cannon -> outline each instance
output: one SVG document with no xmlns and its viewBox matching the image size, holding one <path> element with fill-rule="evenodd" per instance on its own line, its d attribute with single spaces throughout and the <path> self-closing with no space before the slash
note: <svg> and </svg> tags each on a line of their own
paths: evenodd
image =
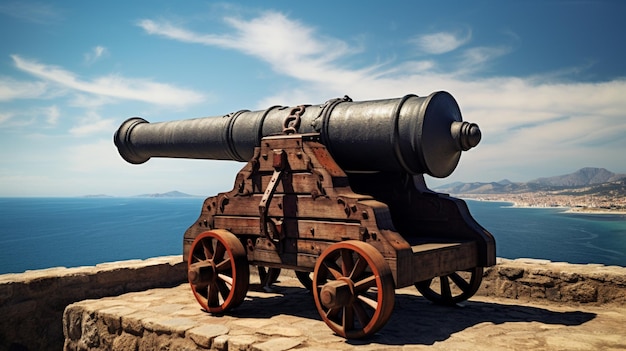
<svg viewBox="0 0 626 351">
<path fill-rule="evenodd" d="M 346 96 L 317 105 L 275 106 L 259 111 L 243 110 L 221 116 L 155 123 L 136 117 L 125 120 L 113 137 L 122 158 L 135 165 L 156 157 L 231 160 L 247 162 L 237 174 L 233 189 L 207 198 L 197 219 L 183 234 L 183 257 L 188 267 L 188 279 L 195 298 L 206 311 L 217 314 L 225 313 L 243 303 L 249 287 L 250 266 L 257 266 L 262 280 L 269 286 L 282 269 L 292 269 L 304 287 L 311 290 L 316 307 L 322 319 L 334 332 L 346 338 L 361 338 L 375 333 L 384 326 L 392 314 L 396 289 L 414 285 L 424 297 L 438 304 L 453 305 L 472 297 L 480 287 L 484 267 L 495 265 L 495 241 L 492 235 L 474 220 L 463 200 L 429 190 L 424 182 L 424 174 L 442 178 L 451 174 L 457 166 L 461 153 L 475 147 L 482 139 L 479 127 L 463 120 L 457 102 L 449 93 L 441 91 L 423 97 L 410 94 L 401 98 L 354 102 Z"/>
</svg>

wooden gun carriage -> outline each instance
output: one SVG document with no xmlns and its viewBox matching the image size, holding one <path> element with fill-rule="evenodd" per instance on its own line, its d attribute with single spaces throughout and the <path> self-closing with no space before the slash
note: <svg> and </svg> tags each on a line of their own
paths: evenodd
<svg viewBox="0 0 626 351">
<path fill-rule="evenodd" d="M 281 269 L 292 269 L 305 287 L 311 290 L 320 316 L 333 331 L 346 338 L 359 338 L 373 334 L 385 325 L 393 312 L 395 289 L 415 285 L 424 297 L 436 303 L 453 304 L 469 299 L 480 286 L 484 267 L 495 265 L 495 243 L 492 235 L 473 219 L 464 201 L 428 190 L 422 174 L 445 177 L 455 169 L 461 153 L 477 145 L 482 135 L 477 125 L 463 121 L 456 101 L 448 93 L 438 92 L 425 97 L 410 95 L 397 99 L 354 102 L 347 97 L 319 105 L 288 108 L 276 106 L 263 111 L 242 111 L 224 116 L 151 124 L 140 118 L 132 118 L 123 123 L 115 135 L 115 143 L 122 157 L 132 163 L 142 163 L 153 157 L 173 157 L 246 160 L 246 164 L 237 175 L 233 189 L 205 199 L 199 218 L 183 235 L 183 256 L 188 264 L 188 278 L 193 292 L 200 305 L 210 313 L 222 313 L 242 304 L 248 290 L 250 265 L 257 266 L 269 285 Z"/>
</svg>

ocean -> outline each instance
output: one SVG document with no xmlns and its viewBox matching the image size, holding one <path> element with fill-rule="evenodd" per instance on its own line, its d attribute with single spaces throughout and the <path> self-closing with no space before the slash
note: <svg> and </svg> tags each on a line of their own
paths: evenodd
<svg viewBox="0 0 626 351">
<path fill-rule="evenodd" d="M 0 198 L 0 274 L 62 266 L 69 267 L 93 265 L 104 262 L 182 254 L 182 234 L 198 218 L 204 198 Z M 507 203 L 467 201 L 470 210 L 475 219 L 495 236 L 497 256 L 507 258 L 535 258 L 574 263 L 592 263 L 626 266 L 626 215 L 593 215 L 564 213 L 562 209 L 516 208 Z"/>
</svg>

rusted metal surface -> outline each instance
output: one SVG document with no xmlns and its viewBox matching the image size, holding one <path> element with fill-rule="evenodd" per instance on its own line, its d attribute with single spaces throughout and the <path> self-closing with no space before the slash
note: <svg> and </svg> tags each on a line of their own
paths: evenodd
<svg viewBox="0 0 626 351">
<path fill-rule="evenodd" d="M 166 157 L 233 160 L 247 162 L 253 157 L 254 148 L 260 146 L 263 137 L 281 134 L 285 129 L 292 133 L 319 133 L 322 143 L 344 171 L 370 171 L 403 172 L 411 174 L 428 174 L 435 177 L 445 177 L 452 173 L 459 160 L 461 152 L 477 145 L 481 137 L 480 130 L 476 124 L 463 121 L 459 107 L 453 97 L 446 92 L 437 92 L 427 96 L 407 95 L 401 98 L 366 101 L 353 101 L 348 98 L 331 100 L 325 104 L 307 106 L 303 105 L 293 108 L 274 106 L 262 111 L 243 110 L 223 116 L 155 123 L 136 117 L 125 121 L 115 135 L 115 143 L 122 157 L 130 163 L 142 163 L 153 157 Z"/>
<path fill-rule="evenodd" d="M 264 111 L 242 111 L 222 117 L 151 124 L 136 118 L 127 120 L 116 133 L 115 142 L 122 156 L 131 163 L 141 163 L 153 156 L 240 159 L 244 154 L 248 162 L 237 175 L 233 189 L 207 198 L 197 219 L 183 235 L 183 257 L 188 263 L 188 277 L 196 299 L 210 313 L 223 313 L 242 303 L 248 288 L 248 265 L 258 266 L 264 289 L 269 289 L 282 269 L 293 269 L 304 286 L 311 291 L 321 317 L 334 332 L 347 338 L 360 338 L 376 332 L 386 323 L 393 310 L 394 289 L 414 285 L 427 298 L 440 304 L 454 304 L 470 298 L 480 286 L 482 267 L 495 265 L 495 243 L 492 235 L 473 219 L 464 201 L 426 189 L 422 173 L 445 177 L 454 170 L 461 152 L 475 146 L 480 140 L 479 126 L 462 121 L 455 101 L 446 93 L 436 93 L 424 98 L 408 95 L 400 99 L 354 102 L 347 97 L 332 100 L 322 105 L 302 105 L 292 108 L 273 107 Z"/>
</svg>

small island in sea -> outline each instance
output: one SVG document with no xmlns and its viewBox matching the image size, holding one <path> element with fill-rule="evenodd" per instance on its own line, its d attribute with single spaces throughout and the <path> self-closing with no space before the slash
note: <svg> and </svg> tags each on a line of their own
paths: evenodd
<svg viewBox="0 0 626 351">
<path fill-rule="evenodd" d="M 178 191 L 171 191 L 163 193 L 155 193 L 136 195 L 130 197 L 141 198 L 194 198 L 202 196 L 188 194 Z M 114 196 L 103 194 L 96 194 L 92 195 L 85 195 L 81 197 L 88 198 L 112 198 L 116 196 Z"/>
</svg>

